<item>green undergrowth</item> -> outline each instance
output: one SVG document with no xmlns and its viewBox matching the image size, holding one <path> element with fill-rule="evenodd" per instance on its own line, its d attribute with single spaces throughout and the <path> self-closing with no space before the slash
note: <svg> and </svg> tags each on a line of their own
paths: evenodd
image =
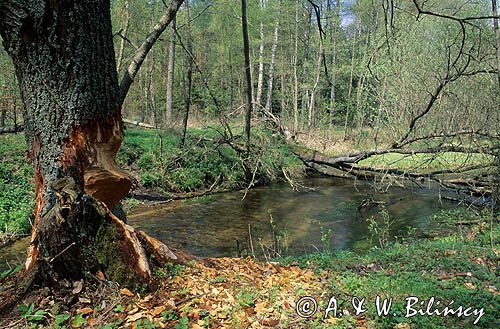
<svg viewBox="0 0 500 329">
<path fill-rule="evenodd" d="M 30 229 L 29 216 L 33 209 L 35 200 L 34 193 L 33 172 L 31 164 L 27 159 L 26 154 L 27 149 L 24 135 L 20 134 L 9 134 L 0 136 L 0 232 L 6 232 L 10 235 L 15 234 L 21 234 L 26 232 Z"/>
<path fill-rule="evenodd" d="M 230 145 L 224 141 L 215 129 L 207 128 L 203 129 L 189 129 L 184 148 L 179 148 L 180 136 L 174 132 L 167 132 L 147 130 L 127 129 L 125 137 L 125 142 L 118 155 L 119 164 L 130 169 L 138 178 L 143 187 L 155 189 L 162 193 L 175 192 L 191 192 L 210 188 L 215 186 L 220 189 L 230 189 L 240 187 L 245 184 L 245 177 L 240 154 Z M 252 157 L 251 162 L 257 165 L 256 178 L 265 183 L 273 181 L 283 176 L 282 169 L 294 173 L 300 172 L 303 168 L 302 163 L 289 150 L 286 144 L 280 138 L 262 130 L 254 129 L 252 137 L 253 141 Z"/>
<path fill-rule="evenodd" d="M 360 254 L 347 251 L 314 254 L 300 257 L 290 257 L 279 260 L 286 265 L 293 264 L 305 268 L 313 268 L 317 275 L 325 277 L 325 292 L 319 299 L 319 306 L 324 312 L 332 296 L 344 304 L 339 308 L 345 308 L 351 313 L 337 322 L 335 328 L 347 328 L 354 321 L 351 297 L 365 298 L 366 319 L 377 328 L 406 328 L 403 323 L 409 324 L 413 328 L 494 328 L 499 319 L 500 301 L 498 297 L 499 282 L 497 264 L 498 260 L 497 256 L 500 238 L 500 225 L 490 212 L 479 213 L 458 209 L 450 211 L 444 211 L 436 216 L 435 220 L 442 225 L 448 225 L 453 229 L 449 235 L 431 239 L 424 239 L 392 243 L 384 248 L 377 247 Z M 406 297 L 416 297 L 426 305 L 421 307 L 425 310 L 428 301 L 432 296 L 442 304 L 438 307 L 434 304 L 433 309 L 442 309 L 453 300 L 452 308 L 471 306 L 476 309 L 484 308 L 484 314 L 476 325 L 472 324 L 476 317 L 436 316 L 420 315 L 406 317 Z M 377 296 L 383 299 L 393 298 L 390 316 L 376 316 L 375 301 Z M 479 224 L 463 226 L 452 225 L 459 220 L 479 222 Z"/>
</svg>

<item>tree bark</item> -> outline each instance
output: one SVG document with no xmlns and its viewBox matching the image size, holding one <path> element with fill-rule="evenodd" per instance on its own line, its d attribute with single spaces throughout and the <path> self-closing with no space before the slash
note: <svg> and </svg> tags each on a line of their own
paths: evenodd
<svg viewBox="0 0 500 329">
<path fill-rule="evenodd" d="M 264 52 L 264 30 L 263 23 L 261 20 L 259 30 L 260 39 L 259 52 L 259 64 L 258 75 L 257 90 L 256 97 L 255 101 L 256 105 L 260 107 L 261 103 L 263 85 L 264 67 L 264 62 L 263 58 Z"/>
<path fill-rule="evenodd" d="M 294 81 L 293 94 L 293 102 L 294 106 L 293 113 L 294 121 L 293 132 L 296 134 L 299 128 L 299 113 L 298 104 L 299 92 L 297 67 L 298 61 L 298 23 L 299 25 L 298 18 L 298 10 L 299 4 L 297 2 L 296 6 L 295 17 L 295 29 L 294 44 L 293 67 L 293 77 Z"/>
<path fill-rule="evenodd" d="M 344 123 L 344 127 L 343 140 L 345 141 L 347 138 L 348 124 L 350 112 L 352 101 L 353 77 L 354 72 L 355 60 L 355 53 L 356 37 L 356 33 L 353 33 L 352 41 L 351 56 L 351 64 L 350 73 L 349 84 L 347 101 L 347 105 Z"/>
<path fill-rule="evenodd" d="M 23 274 L 25 278 L 32 278 L 26 283 L 25 290 L 35 280 L 46 283 L 56 283 L 62 278 L 76 279 L 100 270 L 109 278 L 128 284 L 140 282 L 149 283 L 151 279 L 151 263 L 146 254 L 157 253 L 163 259 L 177 257 L 160 242 L 128 226 L 111 212 L 129 190 L 131 183 L 130 177 L 115 164 L 115 157 L 123 139 L 123 126 L 121 114 L 121 98 L 117 76 L 112 37 L 109 1 L 90 2 L 74 1 L 57 2 L 49 1 L 12 1 L 0 1 L 0 12 L 5 19 L 0 21 L 0 30 L 6 50 L 13 60 L 24 105 L 25 132 L 35 173 L 36 202 L 31 240 Z M 0 308 L 6 305 L 2 300 Z"/>
<path fill-rule="evenodd" d="M 333 119 L 335 111 L 336 105 L 336 92 L 335 87 L 336 89 L 337 67 L 337 46 L 338 40 L 337 42 L 338 37 L 337 33 L 340 23 L 340 0 L 337 0 L 335 7 L 335 14 L 333 22 L 334 25 L 332 31 L 333 50 L 332 53 L 332 73 L 330 91 L 330 102 L 329 125 L 331 129 L 333 126 Z"/>
<path fill-rule="evenodd" d="M 172 124 L 172 115 L 173 93 L 174 70 L 175 68 L 175 41 L 176 37 L 175 30 L 176 20 L 174 18 L 170 27 L 170 37 L 168 51 L 168 68 L 167 79 L 166 102 L 165 125 L 168 126 Z"/>
<path fill-rule="evenodd" d="M 496 51 L 497 69 L 497 73 L 499 85 L 500 88 L 500 36 L 499 19 L 494 17 L 493 21 L 495 34 L 496 34 Z M 497 1 L 498 0 L 492 0 L 492 8 L 493 16 L 498 16 Z"/>
<path fill-rule="evenodd" d="M 308 110 L 308 133 L 310 137 L 312 127 L 314 128 L 316 115 L 315 114 L 315 97 L 318 86 L 320 80 L 321 68 L 321 63 L 323 56 L 322 57 L 323 49 L 323 44 L 321 41 L 319 44 L 319 50 L 316 68 L 316 75 L 313 86 L 311 90 L 309 103 Z"/>
<path fill-rule="evenodd" d="M 246 4 L 246 0 L 241 0 L 242 10 L 242 24 L 243 42 L 244 50 L 245 66 L 246 88 L 247 103 L 245 115 L 245 135 L 246 149 L 248 153 L 250 150 L 251 119 L 252 107 L 252 92 L 251 69 L 250 64 L 249 45 L 249 41 L 247 23 Z"/>
<path fill-rule="evenodd" d="M 190 109 L 191 99 L 192 80 L 193 60 L 192 56 L 188 56 L 187 82 L 187 88 L 185 96 L 185 110 L 183 120 L 183 128 L 182 135 L 180 143 L 180 146 L 183 147 L 185 143 L 188 122 Z M 193 52 L 192 47 L 192 40 L 191 29 L 189 19 L 190 21 L 189 6 L 189 0 L 186 0 L 185 6 L 186 8 L 186 25 L 188 37 L 188 41 L 187 47 L 190 54 L 194 53 Z"/>
<path fill-rule="evenodd" d="M 128 30 L 130 24 L 129 5 L 129 0 L 125 0 L 124 6 L 125 16 L 125 20 L 124 25 L 125 23 L 122 33 L 122 37 L 120 43 L 119 51 L 117 61 L 117 70 L 120 75 L 121 71 L 121 68 L 124 54 L 125 44 L 125 38 L 127 38 Z"/>
<path fill-rule="evenodd" d="M 280 15 L 278 13 L 276 20 L 275 27 L 273 44 L 271 52 L 271 60 L 269 70 L 269 76 L 267 94 L 266 104 L 265 107 L 266 111 L 270 111 L 271 110 L 272 102 L 273 84 L 274 76 L 275 56 L 278 43 L 279 31 L 279 19 Z M 280 6 L 280 2 L 279 1 L 278 6 Z"/>
</svg>

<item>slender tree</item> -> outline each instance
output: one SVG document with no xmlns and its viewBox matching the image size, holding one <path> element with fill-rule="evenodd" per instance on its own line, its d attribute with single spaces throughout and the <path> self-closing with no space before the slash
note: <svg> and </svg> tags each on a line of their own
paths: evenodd
<svg viewBox="0 0 500 329">
<path fill-rule="evenodd" d="M 186 137 L 187 128 L 189 116 L 191 101 L 192 78 L 193 64 L 193 57 L 188 55 L 187 82 L 185 93 L 185 110 L 183 120 L 183 126 L 182 135 L 180 143 L 180 147 L 184 146 Z M 189 0 L 185 0 L 186 16 L 186 20 L 187 36 L 188 38 L 187 43 L 188 53 L 193 55 L 192 38 L 190 21 L 189 4 Z"/>
<path fill-rule="evenodd" d="M 172 118 L 173 96 L 174 70 L 175 70 L 175 40 L 176 36 L 175 32 L 176 26 L 176 22 L 175 17 L 170 26 L 170 36 L 168 48 L 168 66 L 167 79 L 166 100 L 166 104 L 165 125 L 168 126 L 172 124 Z"/>
<path fill-rule="evenodd" d="M 299 7 L 297 2 L 295 9 L 295 18 L 294 23 L 295 27 L 294 38 L 294 50 L 292 63 L 293 67 L 293 102 L 294 106 L 293 113 L 294 120 L 293 129 L 293 133 L 297 133 L 299 126 L 299 111 L 298 107 L 299 89 L 299 85 L 297 68 L 298 62 L 298 37 L 299 15 Z"/>
<path fill-rule="evenodd" d="M 121 38 L 120 43 L 117 60 L 117 70 L 119 74 L 121 73 L 121 69 L 124 55 L 125 43 L 125 39 L 127 38 L 130 22 L 129 1 L 130 0 L 125 0 L 124 6 L 124 10 L 125 20 L 123 29 L 121 33 Z"/>
<path fill-rule="evenodd" d="M 272 96 L 273 90 L 274 70 L 275 64 L 276 50 L 278 45 L 279 29 L 279 15 L 280 17 L 279 13 L 276 17 L 273 45 L 271 51 L 271 59 L 269 69 L 269 73 L 267 93 L 266 103 L 265 107 L 266 111 L 270 111 L 271 110 Z M 280 2 L 278 2 L 278 7 L 280 4 Z"/>
<path fill-rule="evenodd" d="M 259 46 L 259 66 L 258 73 L 257 92 L 255 102 L 257 106 L 261 105 L 262 92 L 263 88 L 264 66 L 264 25 L 261 17 L 259 28 L 260 43 Z M 262 0 L 260 2 L 260 9 L 263 10 L 264 6 L 264 4 Z"/>
<path fill-rule="evenodd" d="M 498 15 L 497 2 L 497 0 L 492 0 L 492 12 L 494 17 L 493 20 L 494 28 L 496 36 L 496 53 L 497 71 L 499 87 L 500 87 L 500 31 Z"/>
</svg>

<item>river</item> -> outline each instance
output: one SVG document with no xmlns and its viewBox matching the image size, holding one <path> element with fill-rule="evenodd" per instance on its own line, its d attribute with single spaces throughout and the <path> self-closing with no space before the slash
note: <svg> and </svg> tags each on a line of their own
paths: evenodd
<svg viewBox="0 0 500 329">
<path fill-rule="evenodd" d="M 293 191 L 286 182 L 250 189 L 243 200 L 244 191 L 222 193 L 181 201 L 177 201 L 133 211 L 127 220 L 130 225 L 143 230 L 167 244 L 201 257 L 216 257 L 244 255 L 254 253 L 258 256 L 271 255 L 298 255 L 331 249 L 364 250 L 378 243 L 378 236 L 372 236 L 367 219 L 373 216 L 378 219 L 379 228 L 385 228 L 380 216 L 381 204 L 388 211 L 390 223 L 387 229 L 389 239 L 404 238 L 411 234 L 419 235 L 433 229 L 435 224 L 431 219 L 436 212 L 454 207 L 453 203 L 440 200 L 438 190 L 421 188 L 409 189 L 393 187 L 384 193 L 376 192 L 374 186 L 367 182 L 322 177 L 318 178 L 307 178 L 302 184 L 315 190 Z M 0 269 L 5 269 L 23 259 L 28 243 L 27 237 L 0 249 Z M 368 207 L 358 207 L 369 200 Z"/>
</svg>

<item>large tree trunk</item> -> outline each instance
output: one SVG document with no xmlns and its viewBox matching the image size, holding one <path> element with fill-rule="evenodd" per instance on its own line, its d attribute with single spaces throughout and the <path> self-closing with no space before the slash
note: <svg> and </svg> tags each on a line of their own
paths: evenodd
<svg viewBox="0 0 500 329">
<path fill-rule="evenodd" d="M 162 249 L 162 255 L 176 257 L 159 242 L 125 224 L 110 212 L 129 191 L 131 184 L 130 177 L 115 164 L 115 157 L 123 139 L 123 127 L 120 108 L 120 100 L 112 37 L 109 1 L 90 2 L 72 1 L 57 2 L 47 1 L 2 1 L 0 5 L 0 12 L 4 18 L 0 23 L 0 30 L 6 48 L 14 63 L 24 104 L 25 132 L 35 173 L 36 202 L 30 247 L 24 270 L 25 277 L 36 276 L 40 281 L 55 282 L 62 278 L 82 278 L 86 273 L 105 272 L 108 278 L 130 284 L 138 281 L 147 282 L 151 279 L 151 265 L 146 253 Z"/>
</svg>

